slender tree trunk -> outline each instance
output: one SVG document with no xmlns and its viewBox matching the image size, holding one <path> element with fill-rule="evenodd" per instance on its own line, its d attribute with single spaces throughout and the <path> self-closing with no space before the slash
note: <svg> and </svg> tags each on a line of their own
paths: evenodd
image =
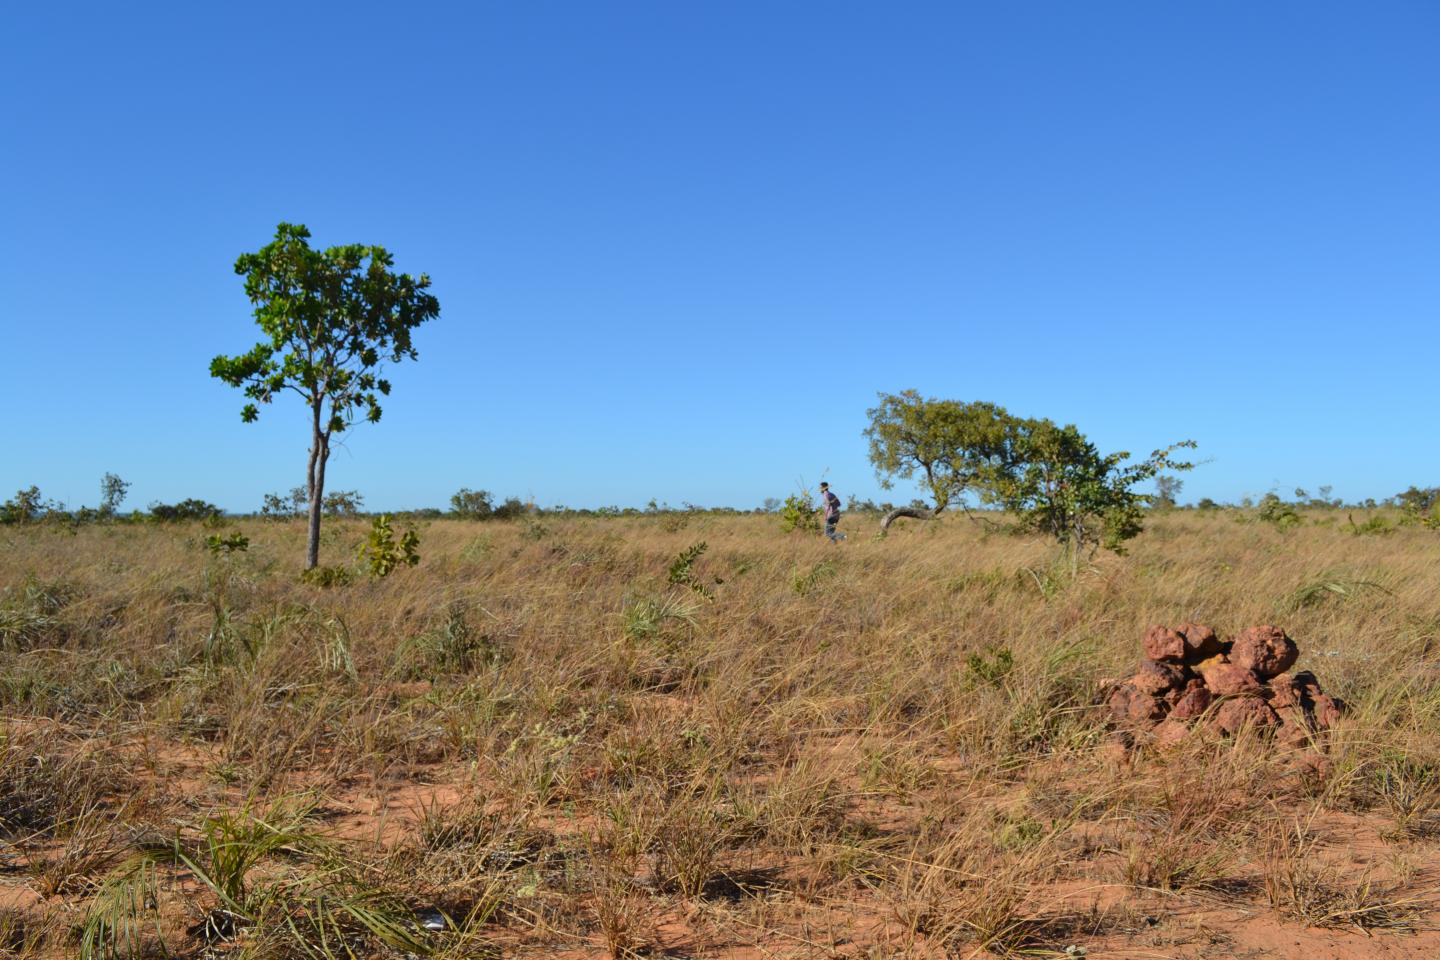
<svg viewBox="0 0 1440 960">
<path fill-rule="evenodd" d="M 308 538 L 306 569 L 313 569 L 318 566 L 325 462 L 328 452 L 325 439 L 320 429 L 321 405 L 317 403 L 312 405 L 312 440 L 307 477 L 307 491 L 309 499 Z"/>
</svg>

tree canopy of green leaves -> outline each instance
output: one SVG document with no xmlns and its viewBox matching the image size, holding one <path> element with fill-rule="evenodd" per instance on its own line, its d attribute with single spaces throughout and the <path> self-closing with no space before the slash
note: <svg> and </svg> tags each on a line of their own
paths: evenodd
<svg viewBox="0 0 1440 960">
<path fill-rule="evenodd" d="M 45 513 L 56 509 L 56 504 L 44 500 L 38 487 L 33 485 L 28 488 L 19 490 L 13 498 L 0 505 L 0 523 L 10 524 L 27 523 L 39 520 Z"/>
<path fill-rule="evenodd" d="M 908 390 L 898 394 L 881 394 L 879 404 L 867 412 L 871 423 L 864 432 L 869 441 L 869 457 L 885 490 L 892 487 L 895 478 L 917 479 L 933 500 L 935 513 L 941 512 L 955 499 L 981 481 L 992 461 L 1005 455 L 1007 413 L 995 404 L 922 398 L 915 390 Z"/>
<path fill-rule="evenodd" d="M 1076 551 L 1103 547 L 1118 553 L 1143 527 L 1143 510 L 1155 497 L 1134 490 L 1138 484 L 1155 478 L 1162 470 L 1183 471 L 1193 466 L 1171 456 L 1178 449 L 1195 447 L 1192 441 L 1183 441 L 1132 464 L 1126 451 L 1104 455 L 1073 425 L 1060 426 L 1047 419 L 1015 417 L 993 403 L 927 399 L 912 390 L 897 394 L 880 394 L 880 404 L 869 411 L 870 459 L 883 486 L 889 488 L 896 478 L 915 479 L 933 499 L 937 514 L 966 492 L 973 492 L 981 503 L 1004 508 L 1022 528 L 1046 534 Z"/>
<path fill-rule="evenodd" d="M 1184 484 L 1180 478 L 1168 475 L 1160 475 L 1155 478 L 1155 491 L 1153 505 L 1158 508 L 1169 509 L 1176 507 L 1178 503 L 1178 498 Z"/>
<path fill-rule="evenodd" d="M 485 490 L 472 490 L 468 488 L 462 488 L 451 497 L 451 512 L 458 517 L 469 519 L 487 519 L 493 514 L 495 508 L 490 492 Z"/>
<path fill-rule="evenodd" d="M 125 499 L 131 484 L 112 472 L 108 472 L 103 475 L 101 483 L 101 498 L 100 513 L 105 516 L 110 517 L 116 514 L 120 505 Z"/>
<path fill-rule="evenodd" d="M 150 515 L 156 520 L 164 522 L 178 522 L 192 520 L 203 520 L 220 516 L 223 512 L 218 506 L 197 498 L 188 498 L 175 504 L 153 503 L 149 506 Z"/>
<path fill-rule="evenodd" d="M 393 258 L 384 247 L 353 244 L 315 250 L 309 246 L 310 231 L 303 225 L 280 223 L 272 241 L 256 253 L 242 254 L 235 264 L 264 338 L 245 354 L 214 357 L 210 374 L 231 386 L 240 387 L 249 401 L 240 412 L 244 422 L 254 422 L 262 405 L 288 390 L 301 397 L 310 414 L 312 440 L 306 477 L 310 522 L 307 569 L 317 565 L 325 470 L 332 436 L 347 429 L 358 417 L 377 423 L 382 413 L 379 398 L 390 394 L 391 384 L 380 375 L 383 363 L 417 358 L 411 339 L 414 328 L 439 314 L 439 301 L 428 292 L 429 277 L 392 272 Z"/>
<path fill-rule="evenodd" d="M 1440 506 L 1440 487 L 1421 488 L 1414 485 L 1394 497 L 1395 503 L 1405 511 L 1416 516 L 1422 516 L 1430 514 L 1436 506 Z"/>
<path fill-rule="evenodd" d="M 1076 550 L 1103 548 L 1123 554 L 1125 542 L 1142 532 L 1145 508 L 1154 500 L 1153 495 L 1136 492 L 1134 486 L 1153 479 L 1162 470 L 1183 471 L 1194 466 L 1171 457 L 1176 449 L 1195 447 L 1194 441 L 1184 441 L 1154 452 L 1146 459 L 1130 464 L 1128 451 L 1105 455 L 1073 425 L 1059 426 L 1047 419 L 1011 418 L 1006 427 L 1012 438 L 1007 458 L 992 469 L 982 490 L 982 499 L 1014 514 L 1023 528 L 1039 531 Z"/>
</svg>

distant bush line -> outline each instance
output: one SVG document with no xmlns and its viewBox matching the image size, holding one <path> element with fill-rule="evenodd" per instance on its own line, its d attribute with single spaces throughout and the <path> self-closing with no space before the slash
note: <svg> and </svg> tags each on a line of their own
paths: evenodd
<svg viewBox="0 0 1440 960">
<path fill-rule="evenodd" d="M 129 485 L 113 474 L 105 474 L 100 506 L 70 509 L 62 502 L 46 499 L 37 486 L 20 489 L 0 506 L 0 525 L 177 522 L 254 518 L 284 521 L 304 518 L 307 498 L 302 487 L 285 494 L 266 494 L 258 511 L 231 513 L 204 499 L 189 498 L 173 503 L 151 502 L 145 510 L 119 511 Z M 1206 497 L 1191 505 L 1157 503 L 1152 510 L 1225 511 L 1282 529 L 1300 522 L 1302 510 L 1322 516 L 1329 512 L 1389 509 L 1400 512 L 1394 522 L 1349 519 L 1348 526 L 1361 533 L 1417 524 L 1440 529 L 1440 487 L 1411 487 L 1391 497 L 1348 502 L 1329 496 L 1329 487 L 1319 487 L 1316 496 L 1298 488 L 1290 498 L 1273 491 L 1258 498 L 1245 497 L 1236 503 L 1222 503 Z M 489 491 L 463 488 L 452 496 L 449 510 L 432 507 L 382 511 L 391 517 L 415 520 L 507 521 L 523 517 L 621 517 L 706 515 L 781 514 L 785 502 L 778 498 L 768 498 L 759 506 L 749 509 L 724 506 L 702 506 L 687 502 L 677 506 L 651 500 L 643 507 L 611 505 L 592 508 L 575 508 L 563 505 L 541 506 L 513 496 L 498 500 Z M 324 497 L 323 512 L 326 517 L 374 518 L 383 512 L 364 510 L 364 497 L 357 491 L 333 491 Z M 885 515 L 897 504 L 849 497 L 844 508 L 847 514 Z"/>
</svg>

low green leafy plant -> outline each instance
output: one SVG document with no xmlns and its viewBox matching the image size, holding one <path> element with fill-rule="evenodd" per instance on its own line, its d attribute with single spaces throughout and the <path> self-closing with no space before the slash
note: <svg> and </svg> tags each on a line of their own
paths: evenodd
<svg viewBox="0 0 1440 960">
<path fill-rule="evenodd" d="M 1347 514 L 1349 530 L 1352 535 L 1387 535 L 1395 532 L 1396 527 L 1387 521 L 1385 517 L 1380 515 L 1369 516 L 1364 523 L 1358 524 L 1354 521 L 1353 514 Z"/>
<path fill-rule="evenodd" d="M 820 531 L 820 520 L 808 498 L 800 494 L 788 495 L 779 511 L 782 528 L 785 532 L 815 533 Z"/>
<path fill-rule="evenodd" d="M 249 538 L 239 531 L 234 531 L 227 535 L 212 534 L 205 539 L 205 546 L 212 554 L 218 556 L 222 555 L 229 556 L 237 552 L 244 552 L 248 550 Z"/>
<path fill-rule="evenodd" d="M 319 566 L 302 571 L 300 578 L 301 582 L 324 589 L 347 585 L 351 583 L 353 578 L 351 571 L 348 567 L 337 566 Z"/>
<path fill-rule="evenodd" d="M 1286 530 L 1301 524 L 1302 519 L 1292 506 L 1283 501 L 1276 494 L 1270 493 L 1265 495 L 1260 502 L 1257 517 L 1260 521 L 1269 524 L 1278 530 Z"/>
<path fill-rule="evenodd" d="M 419 561 L 418 549 L 419 535 L 413 530 L 407 530 L 397 541 L 387 515 L 381 515 L 372 520 L 372 528 L 365 543 L 360 547 L 359 558 L 366 563 L 372 576 L 379 578 L 387 577 L 400 565 L 416 566 Z"/>
<path fill-rule="evenodd" d="M 714 600 L 714 594 L 710 587 L 703 583 L 693 570 L 693 565 L 705 552 L 708 546 L 705 541 L 698 541 L 680 553 L 671 564 L 668 571 L 668 582 L 677 585 L 686 586 L 707 600 Z"/>
<path fill-rule="evenodd" d="M 1008 647 L 996 647 L 981 653 L 970 654 L 966 661 L 966 679 L 973 686 L 985 685 L 999 687 L 1014 669 L 1014 655 Z"/>
</svg>

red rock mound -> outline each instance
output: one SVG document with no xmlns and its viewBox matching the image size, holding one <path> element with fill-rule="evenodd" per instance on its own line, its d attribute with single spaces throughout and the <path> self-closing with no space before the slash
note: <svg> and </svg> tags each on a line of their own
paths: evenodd
<svg viewBox="0 0 1440 960">
<path fill-rule="evenodd" d="M 1248 730 L 1270 735 L 1281 745 L 1301 747 L 1310 744 L 1345 712 L 1344 703 L 1324 693 L 1314 675 L 1307 671 L 1288 673 L 1299 657 L 1298 647 L 1282 629 L 1271 625 L 1251 626 L 1226 643 L 1210 627 L 1187 623 L 1175 628 L 1154 625 L 1143 635 L 1142 646 L 1146 659 L 1134 675 L 1110 689 L 1106 702 L 1115 723 L 1127 731 L 1153 731 L 1157 743 L 1178 743 L 1197 730 L 1211 736 L 1235 736 Z"/>
</svg>

